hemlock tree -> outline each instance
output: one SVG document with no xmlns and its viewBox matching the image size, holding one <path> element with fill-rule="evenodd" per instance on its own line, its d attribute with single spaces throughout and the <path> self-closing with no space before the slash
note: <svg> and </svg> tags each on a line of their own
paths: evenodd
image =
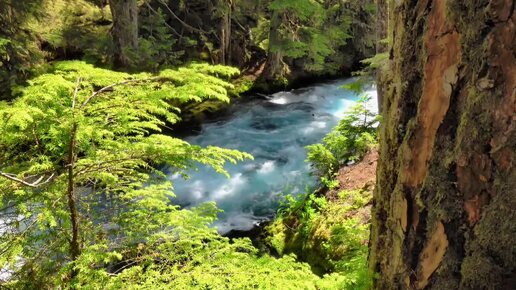
<svg viewBox="0 0 516 290">
<path fill-rule="evenodd" d="M 352 62 L 346 60 L 346 54 L 354 54 L 357 49 L 363 54 L 367 54 L 368 47 L 374 44 L 369 40 L 372 29 L 370 22 L 374 7 L 371 1 L 342 1 L 328 0 L 324 1 L 304 0 L 272 0 L 269 5 L 269 12 L 270 16 L 267 46 L 268 54 L 262 77 L 265 81 L 282 82 L 290 73 L 290 67 L 294 73 L 299 70 L 314 73 L 334 73 L 338 71 L 347 63 Z M 353 40 L 353 45 L 348 45 L 347 52 L 339 51 L 347 45 L 347 41 L 355 35 L 357 39 Z"/>
<path fill-rule="evenodd" d="M 435 0 L 431 1 L 390 1 L 390 35 L 392 39 L 389 68 L 381 81 L 383 96 L 383 122 L 380 139 L 380 155 L 373 213 L 370 260 L 370 268 L 377 273 L 376 289 L 515 289 L 516 247 L 514 242 L 516 230 L 516 173 L 515 167 L 516 135 L 514 118 L 516 89 L 515 26 L 516 17 L 513 1 L 479 1 Z"/>
<path fill-rule="evenodd" d="M 330 40 L 326 35 L 317 30 L 315 27 L 320 27 L 325 18 L 325 12 L 322 5 L 318 1 L 306 0 L 297 1 L 287 0 L 275 0 L 270 3 L 269 8 L 271 12 L 270 21 L 270 29 L 268 45 L 268 55 L 263 76 L 267 80 L 278 80 L 285 77 L 288 72 L 288 68 L 284 62 L 282 57 L 298 58 L 309 55 L 314 62 L 322 63 L 325 56 L 331 54 Z"/>
<path fill-rule="evenodd" d="M 177 109 L 168 104 L 211 99 L 229 102 L 226 90 L 232 86 L 224 80 L 238 73 L 236 69 L 220 66 L 194 65 L 176 70 L 164 70 L 157 75 L 141 74 L 133 75 L 96 68 L 81 62 L 61 62 L 54 65 L 54 72 L 42 75 L 30 81 L 30 85 L 21 91 L 21 96 L 11 104 L 0 102 L 0 183 L 1 203 L 0 268 L 13 270 L 14 280 L 21 281 L 19 287 L 35 288 L 72 279 L 87 271 L 86 266 L 99 259 L 107 263 L 113 258 L 122 258 L 114 251 L 123 244 L 145 243 L 145 233 L 153 233 L 164 228 L 189 228 L 189 224 L 205 224 L 214 217 L 215 207 L 207 205 L 195 211 L 182 211 L 169 204 L 168 196 L 173 196 L 170 185 L 162 168 L 167 165 L 173 171 L 183 174 L 198 163 L 209 165 L 218 172 L 227 174 L 223 167 L 226 162 L 235 162 L 252 156 L 241 152 L 213 147 L 202 148 L 159 133 L 166 120 L 172 124 L 178 120 Z M 87 248 L 91 256 L 82 257 L 81 263 L 75 264 Z"/>
</svg>

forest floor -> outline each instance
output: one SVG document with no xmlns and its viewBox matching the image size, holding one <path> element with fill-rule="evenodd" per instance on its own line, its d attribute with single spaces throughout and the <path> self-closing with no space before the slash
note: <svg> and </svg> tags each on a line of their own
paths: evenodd
<svg viewBox="0 0 516 290">
<path fill-rule="evenodd" d="M 335 198 L 337 193 L 343 190 L 365 190 L 372 191 L 374 188 L 376 177 L 376 170 L 378 158 L 378 149 L 371 149 L 358 163 L 343 167 L 338 171 L 337 178 L 339 182 L 339 187 L 326 193 L 327 198 L 331 200 Z"/>
<path fill-rule="evenodd" d="M 371 150 L 357 163 L 340 168 L 337 174 L 337 180 L 339 181 L 339 185 L 336 189 L 329 190 L 325 193 L 326 197 L 329 201 L 335 201 L 339 199 L 339 192 L 353 190 L 358 190 L 372 193 L 374 189 L 376 180 L 376 170 L 378 158 L 378 151 L 376 148 Z M 357 217 L 365 223 L 370 221 L 371 215 L 372 198 L 365 206 L 349 213 L 349 215 Z"/>
</svg>

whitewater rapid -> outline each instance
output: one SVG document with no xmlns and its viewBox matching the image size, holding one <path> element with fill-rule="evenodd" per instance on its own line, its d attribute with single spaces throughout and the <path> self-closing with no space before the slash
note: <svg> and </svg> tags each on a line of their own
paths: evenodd
<svg viewBox="0 0 516 290">
<path fill-rule="evenodd" d="M 235 165 L 229 164 L 226 168 L 232 177 L 228 178 L 207 167 L 200 167 L 198 171 L 189 172 L 190 179 L 185 180 L 177 174 L 170 174 L 169 178 L 174 183 L 174 192 L 177 197 L 173 202 L 188 207 L 209 201 L 215 201 L 218 207 L 223 210 L 214 226 L 223 234 L 231 230 L 248 230 L 263 221 L 271 219 L 286 194 L 298 194 L 315 185 L 315 178 L 310 175 L 310 165 L 305 162 L 306 154 L 304 146 L 319 142 L 338 122 L 346 110 L 356 102 L 360 96 L 342 88 L 345 83 L 349 83 L 353 79 L 347 79 L 320 84 L 287 92 L 280 92 L 265 98 L 232 106 L 230 115 L 222 120 L 203 124 L 201 132 L 197 135 L 184 138 L 189 143 L 203 146 L 212 145 L 244 151 L 253 155 L 255 159 L 242 162 Z M 367 106 L 373 111 L 377 109 L 376 97 L 376 89 L 372 87 L 365 92 L 371 99 Z"/>
</svg>

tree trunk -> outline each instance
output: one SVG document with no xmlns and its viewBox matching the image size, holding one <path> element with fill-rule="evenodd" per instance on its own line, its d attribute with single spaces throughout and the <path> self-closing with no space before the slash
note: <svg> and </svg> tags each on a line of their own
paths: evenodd
<svg viewBox="0 0 516 290">
<path fill-rule="evenodd" d="M 376 42 L 375 46 L 376 50 L 376 54 L 384 53 L 387 51 L 387 47 L 386 43 L 388 32 L 388 0 L 376 0 L 375 5 L 376 3 L 376 27 L 375 31 L 376 35 Z M 377 97 L 378 112 L 382 112 L 382 105 L 383 101 L 382 98 L 383 94 L 381 85 L 376 88 L 378 92 Z"/>
<path fill-rule="evenodd" d="M 274 11 L 273 10 L 270 22 L 271 22 L 269 37 L 269 46 L 267 58 L 262 76 L 263 79 L 268 82 L 269 81 L 274 82 L 282 78 L 285 74 L 285 64 L 283 61 L 283 55 L 277 48 L 281 41 L 279 33 L 279 27 L 281 26 L 283 18 L 280 12 Z"/>
<path fill-rule="evenodd" d="M 375 4 L 376 8 L 376 47 L 376 53 L 382 53 L 386 51 L 387 47 L 385 41 L 387 37 L 388 12 L 388 0 L 376 0 Z"/>
<path fill-rule="evenodd" d="M 231 24 L 229 12 L 226 12 L 222 17 L 220 24 L 220 30 L 221 36 L 220 34 L 221 45 L 220 49 L 221 53 L 221 64 L 225 65 L 229 64 L 230 58 L 230 51 L 231 31 L 230 26 Z"/>
<path fill-rule="evenodd" d="M 516 289 L 516 173 L 514 169 L 516 146 L 515 102 L 516 88 L 516 62 L 515 57 L 516 37 L 514 0 L 482 0 L 476 1 L 442 0 L 406 1 L 390 1 L 390 31 L 393 41 L 390 51 L 390 65 L 380 83 L 383 93 L 383 122 L 381 130 L 380 156 L 374 200 L 369 268 L 378 273 L 375 283 L 376 289 Z"/>
<path fill-rule="evenodd" d="M 231 43 L 232 33 L 231 29 L 232 23 L 232 14 L 233 6 L 232 1 L 224 0 L 218 5 L 221 5 L 223 10 L 222 16 L 220 22 L 220 37 L 221 45 L 220 49 L 221 53 L 221 64 L 226 65 L 231 65 Z"/>
<path fill-rule="evenodd" d="M 116 68 L 123 68 L 128 67 L 131 63 L 130 59 L 127 54 L 128 50 L 136 50 L 138 47 L 138 11 L 137 0 L 109 0 L 113 20 L 112 35 L 114 46 L 114 59 L 113 63 Z"/>
</svg>

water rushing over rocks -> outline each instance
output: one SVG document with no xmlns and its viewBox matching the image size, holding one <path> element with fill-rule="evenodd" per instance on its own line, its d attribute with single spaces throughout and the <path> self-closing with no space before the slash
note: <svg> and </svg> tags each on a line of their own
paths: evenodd
<svg viewBox="0 0 516 290">
<path fill-rule="evenodd" d="M 177 197 L 176 202 L 184 206 L 194 206 L 205 201 L 215 201 L 220 209 L 224 210 L 215 224 L 222 234 L 232 230 L 249 230 L 262 221 L 272 218 L 285 194 L 298 194 L 315 185 L 315 178 L 310 176 L 310 165 L 304 162 L 306 155 L 305 145 L 316 143 L 337 124 L 344 112 L 358 100 L 359 96 L 340 87 L 352 79 L 321 84 L 288 92 L 279 92 L 261 100 L 257 100 L 233 106 L 231 115 L 223 120 L 203 124 L 201 133 L 185 138 L 189 143 L 203 146 L 212 145 L 244 151 L 253 155 L 255 159 L 228 165 L 227 169 L 231 175 L 229 179 L 208 168 L 202 167 L 198 171 L 190 173 L 190 178 L 187 182 L 178 175 L 170 175 Z M 366 92 L 371 97 L 370 108 L 376 111 L 376 90 L 372 88 Z"/>
</svg>

